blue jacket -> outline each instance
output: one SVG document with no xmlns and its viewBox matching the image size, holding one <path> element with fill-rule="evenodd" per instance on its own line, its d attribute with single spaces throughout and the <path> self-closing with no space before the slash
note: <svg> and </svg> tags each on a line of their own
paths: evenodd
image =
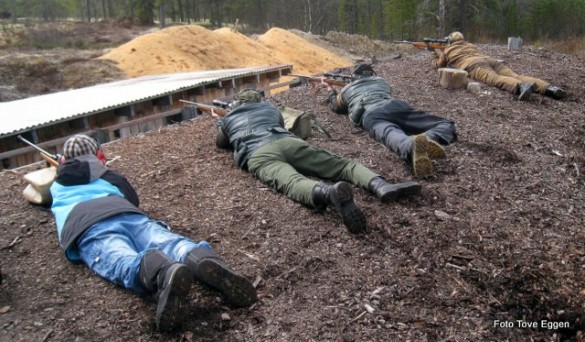
<svg viewBox="0 0 585 342">
<path fill-rule="evenodd" d="M 52 195 L 53 201 L 51 209 L 55 218 L 59 241 L 68 259 L 72 261 L 80 261 L 74 242 L 87 229 L 94 224 L 102 220 L 117 214 L 128 212 L 143 213 L 138 207 L 139 203 L 138 196 L 128 181 L 121 175 L 104 167 L 99 159 L 92 155 L 84 155 L 67 161 L 58 167 L 56 180 L 52 185 L 50 190 Z"/>
</svg>

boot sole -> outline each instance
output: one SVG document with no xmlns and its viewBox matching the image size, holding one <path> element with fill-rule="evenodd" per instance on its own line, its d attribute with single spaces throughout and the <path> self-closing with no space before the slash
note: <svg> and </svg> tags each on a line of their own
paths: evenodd
<svg viewBox="0 0 585 342">
<path fill-rule="evenodd" d="M 519 94 L 518 99 L 520 101 L 525 101 L 529 100 L 530 96 L 533 94 L 534 90 L 532 87 L 533 87 L 534 87 L 534 83 L 531 88 L 530 88 L 527 89 Z"/>
<path fill-rule="evenodd" d="M 362 233 L 366 231 L 366 219 L 364 214 L 357 206 L 354 201 L 352 187 L 347 183 L 342 183 L 333 187 L 332 189 L 331 200 L 337 211 L 341 217 L 344 224 L 350 233 L 357 234 Z"/>
<path fill-rule="evenodd" d="M 531 92 L 527 92 L 520 94 L 520 96 L 518 98 L 519 101 L 525 101 L 529 100 L 530 96 L 533 93 Z"/>
<path fill-rule="evenodd" d="M 219 291 L 224 295 L 226 300 L 231 304 L 238 307 L 247 307 L 253 304 L 257 301 L 257 295 L 256 290 L 252 284 L 244 277 L 235 273 L 214 259 L 204 259 L 198 264 L 197 271 L 198 279 L 213 288 Z"/>
<path fill-rule="evenodd" d="M 170 283 L 161 293 L 158 300 L 156 318 L 157 329 L 160 331 L 169 331 L 174 330 L 181 326 L 186 316 L 187 298 L 192 282 L 192 272 L 185 264 L 175 268 L 169 281 Z"/>
<path fill-rule="evenodd" d="M 413 171 L 415 176 L 420 177 L 428 177 L 434 174 L 432 163 L 428 156 L 427 148 L 428 142 L 426 136 L 422 135 L 417 135 L 414 140 L 413 159 Z"/>
<path fill-rule="evenodd" d="M 409 197 L 420 194 L 421 190 L 421 186 L 414 182 L 407 182 L 405 183 L 397 184 L 393 185 L 396 187 L 392 190 L 394 191 L 389 192 L 380 198 L 382 203 L 386 203 Z"/>
<path fill-rule="evenodd" d="M 427 139 L 427 153 L 429 158 L 432 159 L 441 159 L 446 158 L 446 152 L 444 147 L 435 141 L 430 139 Z"/>
</svg>

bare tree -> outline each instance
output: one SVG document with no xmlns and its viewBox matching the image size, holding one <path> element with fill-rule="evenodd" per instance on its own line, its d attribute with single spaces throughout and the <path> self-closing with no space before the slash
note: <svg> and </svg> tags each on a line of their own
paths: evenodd
<svg viewBox="0 0 585 342">
<path fill-rule="evenodd" d="M 439 27 L 438 32 L 439 30 L 439 36 L 442 37 L 446 35 L 445 20 L 446 0 L 440 0 L 439 3 L 439 13 L 438 17 Z"/>
</svg>

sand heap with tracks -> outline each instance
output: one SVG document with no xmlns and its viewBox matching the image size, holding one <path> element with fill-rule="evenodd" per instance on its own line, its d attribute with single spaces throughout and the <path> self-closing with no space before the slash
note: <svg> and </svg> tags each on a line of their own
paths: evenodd
<svg viewBox="0 0 585 342">
<path fill-rule="evenodd" d="M 181 72 L 290 64 L 294 65 L 293 72 L 301 74 L 314 74 L 340 67 L 351 66 L 351 61 L 310 42 L 295 34 L 279 28 L 273 28 L 254 39 L 248 37 L 229 28 L 223 28 L 212 31 L 196 25 L 171 27 L 141 36 L 112 50 L 100 58 L 113 60 L 130 77 Z"/>
</svg>

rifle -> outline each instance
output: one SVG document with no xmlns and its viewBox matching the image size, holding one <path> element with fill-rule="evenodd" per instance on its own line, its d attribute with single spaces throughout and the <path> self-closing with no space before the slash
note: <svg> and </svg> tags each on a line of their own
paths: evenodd
<svg viewBox="0 0 585 342">
<path fill-rule="evenodd" d="M 212 102 L 212 104 L 219 107 L 223 109 L 229 110 L 230 108 L 230 103 L 228 102 L 223 101 L 219 99 L 214 99 Z"/>
<path fill-rule="evenodd" d="M 339 80 L 344 82 L 349 83 L 352 81 L 352 77 L 351 75 L 336 73 L 324 73 L 323 75 L 328 78 L 335 80 Z"/>
<path fill-rule="evenodd" d="M 395 43 L 404 43 L 411 44 L 419 48 L 427 48 L 428 50 L 439 49 L 445 49 L 450 43 L 449 39 L 440 39 L 428 38 L 424 38 L 422 42 L 417 42 L 402 40 L 404 41 L 392 41 Z"/>
<path fill-rule="evenodd" d="M 346 82 L 336 79 L 324 77 L 315 76 L 301 75 L 295 74 L 291 74 L 287 76 L 289 76 L 296 77 L 300 79 L 302 83 L 312 82 L 313 83 L 321 83 L 322 80 L 326 83 L 330 85 L 340 86 L 342 87 L 348 84 L 350 82 Z"/>
<path fill-rule="evenodd" d="M 36 145 L 26 139 L 20 135 L 18 135 L 18 139 L 22 141 L 31 146 L 40 152 L 42 158 L 52 166 L 57 167 L 59 166 L 59 159 L 62 157 L 58 154 L 52 154 Z"/>
<path fill-rule="evenodd" d="M 178 101 L 185 103 L 193 105 L 198 109 L 201 111 L 209 112 L 212 113 L 212 112 L 220 116 L 224 116 L 228 114 L 229 110 L 226 108 L 219 107 L 205 104 L 201 103 L 184 100 L 183 101 L 182 99 Z M 214 104 L 215 102 L 217 100 L 214 100 Z"/>
</svg>

